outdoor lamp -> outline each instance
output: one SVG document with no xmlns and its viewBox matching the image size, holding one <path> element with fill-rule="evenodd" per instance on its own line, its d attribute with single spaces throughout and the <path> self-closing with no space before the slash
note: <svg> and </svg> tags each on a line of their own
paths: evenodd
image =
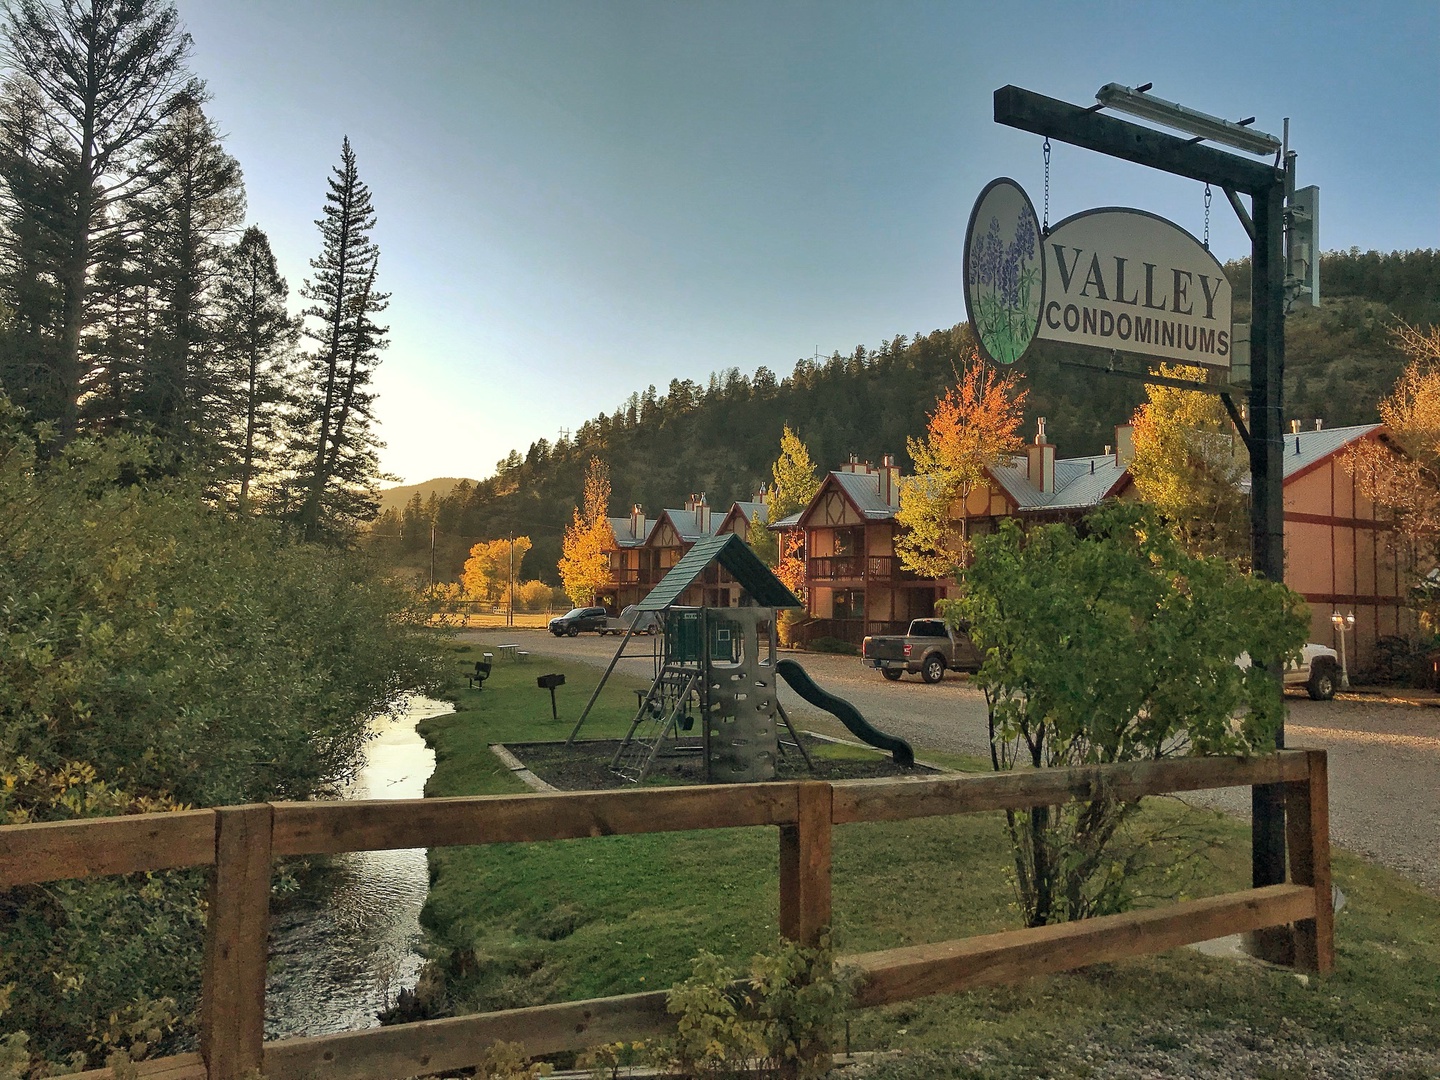
<svg viewBox="0 0 1440 1080">
<path fill-rule="evenodd" d="M 1346 644 L 1346 634 L 1353 629 L 1355 618 L 1353 611 L 1343 614 L 1333 610 L 1331 620 L 1339 635 L 1340 643 L 1341 671 L 1341 688 L 1348 690 L 1350 686 L 1348 675 Z"/>
<path fill-rule="evenodd" d="M 1096 93 L 1096 100 L 1100 105 L 1129 113 L 1211 141 L 1219 143 L 1253 154 L 1264 156 L 1275 153 L 1283 148 L 1281 140 L 1272 135 L 1248 127 L 1254 118 L 1236 123 L 1159 98 L 1146 92 L 1151 84 L 1138 88 L 1130 88 L 1117 83 L 1109 83 Z"/>
</svg>

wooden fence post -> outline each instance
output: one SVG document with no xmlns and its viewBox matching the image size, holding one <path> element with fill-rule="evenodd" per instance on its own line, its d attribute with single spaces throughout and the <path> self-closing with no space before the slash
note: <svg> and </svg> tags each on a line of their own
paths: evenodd
<svg viewBox="0 0 1440 1080">
<path fill-rule="evenodd" d="M 780 826 L 780 931 L 783 936 L 808 947 L 817 946 L 821 931 L 831 922 L 832 788 L 828 782 L 803 782 L 798 785 L 798 811 L 796 824 Z"/>
<path fill-rule="evenodd" d="M 1323 750 L 1307 750 L 1308 779 L 1285 784 L 1287 832 L 1291 882 L 1314 888 L 1316 917 L 1299 921 L 1294 926 L 1295 965 L 1304 970 L 1325 974 L 1333 971 L 1335 960 L 1329 833 L 1327 756 Z"/>
<path fill-rule="evenodd" d="M 263 1071 L 264 1016 L 272 850 L 273 808 L 268 804 L 216 808 L 216 862 L 211 876 L 200 1028 L 201 1053 L 206 1063 L 208 1080 L 239 1080 L 246 1073 Z"/>
</svg>

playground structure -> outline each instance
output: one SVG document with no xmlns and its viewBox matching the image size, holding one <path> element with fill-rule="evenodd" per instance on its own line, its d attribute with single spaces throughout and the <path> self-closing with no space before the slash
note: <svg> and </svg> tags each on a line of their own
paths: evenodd
<svg viewBox="0 0 1440 1080">
<path fill-rule="evenodd" d="M 755 607 L 723 609 L 670 607 L 664 612 L 662 663 L 610 765 L 612 770 L 631 782 L 643 782 L 664 747 L 673 753 L 701 753 L 707 782 L 722 783 L 774 780 L 779 755 L 797 752 L 813 772 L 813 763 L 778 701 L 774 609 Z"/>
<path fill-rule="evenodd" d="M 909 768 L 915 761 L 909 745 L 870 726 L 852 705 L 821 690 L 796 661 L 779 659 L 776 620 L 779 608 L 800 606 L 799 602 L 737 535 L 702 538 L 636 608 L 659 615 L 661 633 L 655 642 L 653 682 L 639 699 L 635 715 L 609 766 L 614 773 L 633 783 L 643 783 L 661 754 L 693 754 L 702 757 L 706 783 L 774 781 L 779 758 L 794 751 L 813 774 L 813 762 L 779 701 L 778 678 L 783 678 L 804 700 L 835 715 L 849 730 L 869 744 L 891 751 L 897 764 Z M 677 601 L 706 570 L 718 563 L 742 585 L 741 607 L 681 607 Z M 628 630 L 568 739 L 571 746 L 632 635 Z"/>
</svg>

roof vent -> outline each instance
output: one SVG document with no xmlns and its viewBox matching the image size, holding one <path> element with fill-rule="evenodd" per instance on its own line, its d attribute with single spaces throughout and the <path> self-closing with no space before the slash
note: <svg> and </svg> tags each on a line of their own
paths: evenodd
<svg viewBox="0 0 1440 1080">
<path fill-rule="evenodd" d="M 1297 433 L 1295 441 L 1295 453 L 1298 457 L 1301 453 L 1301 447 L 1300 440 Z"/>
</svg>

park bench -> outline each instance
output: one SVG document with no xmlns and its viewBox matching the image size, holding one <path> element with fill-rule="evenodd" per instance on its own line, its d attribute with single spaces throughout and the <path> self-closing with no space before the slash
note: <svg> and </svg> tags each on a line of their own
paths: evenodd
<svg viewBox="0 0 1440 1080">
<path fill-rule="evenodd" d="M 483 689 L 483 683 L 491 675 L 492 665 L 488 660 L 474 662 L 474 671 L 468 676 L 470 688 Z"/>
</svg>

